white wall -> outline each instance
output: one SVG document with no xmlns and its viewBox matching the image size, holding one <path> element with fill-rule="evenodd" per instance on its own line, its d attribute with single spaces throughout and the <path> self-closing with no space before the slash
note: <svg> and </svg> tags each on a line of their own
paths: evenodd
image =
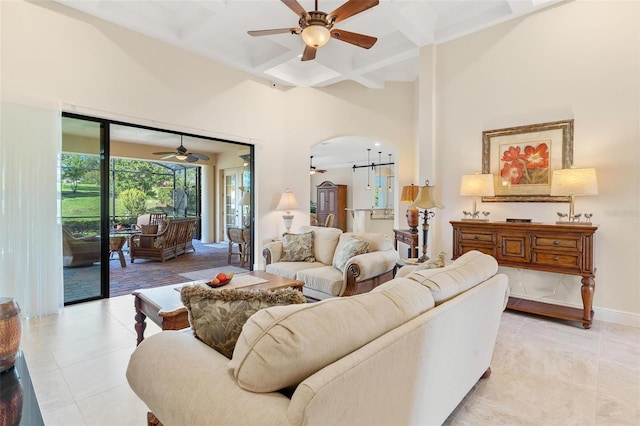
<svg viewBox="0 0 640 426">
<path fill-rule="evenodd" d="M 470 208 L 471 200 L 458 196 L 460 176 L 482 170 L 482 131 L 507 127 L 567 119 L 575 119 L 574 165 L 578 167 L 595 167 L 598 173 L 599 195 L 590 197 L 576 197 L 576 212 L 594 212 L 593 222 L 600 225 L 596 235 L 595 257 L 597 269 L 595 299 L 596 319 L 606 319 L 640 325 L 639 253 L 638 248 L 640 205 L 639 193 L 640 87 L 640 2 L 608 1 L 572 1 L 527 17 L 508 22 L 461 39 L 423 51 L 420 74 L 421 81 L 420 120 L 428 121 L 431 117 L 431 94 L 436 93 L 435 138 L 438 147 L 432 151 L 439 165 L 435 174 L 440 196 L 447 209 L 439 211 L 434 226 L 438 231 L 430 237 L 432 253 L 441 249 L 451 254 L 452 231 L 448 222 L 462 217 L 462 210 Z M 509 273 L 513 292 L 581 306 L 580 278 L 504 268 Z M 556 220 L 556 211 L 568 211 L 568 204 L 532 203 L 485 203 L 480 208 L 491 211 L 492 220 L 503 220 L 507 217 L 521 217 L 552 223 Z M 432 92 L 429 86 L 435 74 L 435 85 Z"/>
<path fill-rule="evenodd" d="M 49 1 L 34 3 L 20 0 L 0 1 L 1 68 L 0 81 L 2 89 L 59 101 L 65 110 L 173 130 L 254 144 L 256 161 L 256 242 L 255 253 L 262 253 L 262 244 L 285 230 L 279 212 L 274 211 L 280 193 L 287 187 L 294 191 L 301 206 L 309 205 L 309 148 L 316 143 L 343 135 L 365 136 L 399 147 L 399 155 L 411 159 L 412 144 L 402 147 L 408 141 L 413 141 L 413 83 L 391 84 L 383 90 L 370 90 L 354 83 L 345 82 L 325 89 L 297 88 L 286 91 L 271 88 L 270 83 L 206 59 Z M 308 223 L 308 211 L 305 207 L 293 222 L 293 229 Z"/>
</svg>

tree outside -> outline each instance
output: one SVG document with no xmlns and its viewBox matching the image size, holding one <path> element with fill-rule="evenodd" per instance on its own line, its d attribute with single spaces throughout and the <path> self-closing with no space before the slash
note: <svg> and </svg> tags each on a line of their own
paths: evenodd
<svg viewBox="0 0 640 426">
<path fill-rule="evenodd" d="M 110 162 L 110 210 L 110 223 L 128 225 L 135 224 L 139 215 L 152 212 L 164 212 L 173 217 L 193 216 L 197 214 L 195 196 L 197 189 L 197 166 L 183 165 L 178 164 L 113 158 Z M 61 158 L 61 186 L 62 198 L 61 202 L 63 223 L 74 231 L 88 234 L 95 233 L 100 227 L 100 163 L 99 156 L 70 154 L 63 154 Z"/>
</svg>

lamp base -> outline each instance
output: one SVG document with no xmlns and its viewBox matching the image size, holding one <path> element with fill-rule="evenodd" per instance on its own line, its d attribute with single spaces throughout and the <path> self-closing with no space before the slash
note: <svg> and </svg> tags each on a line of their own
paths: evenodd
<svg viewBox="0 0 640 426">
<path fill-rule="evenodd" d="M 419 232 L 417 227 L 419 224 L 419 209 L 417 208 L 409 208 L 406 212 L 407 223 L 409 228 L 410 233 L 415 233 Z"/>
</svg>

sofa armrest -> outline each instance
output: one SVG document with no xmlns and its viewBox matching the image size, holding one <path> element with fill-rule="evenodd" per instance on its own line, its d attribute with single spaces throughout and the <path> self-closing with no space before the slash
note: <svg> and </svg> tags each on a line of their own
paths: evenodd
<svg viewBox="0 0 640 426">
<path fill-rule="evenodd" d="M 136 348 L 131 356 L 126 373 L 127 379 L 132 389 L 162 423 L 166 425 L 216 425 L 233 424 L 244 425 L 287 424 L 287 409 L 290 403 L 289 398 L 279 392 L 257 393 L 244 390 L 237 385 L 228 367 L 228 359 L 197 339 L 191 331 L 165 331 L 148 337 Z"/>
<path fill-rule="evenodd" d="M 275 241 L 268 243 L 264 246 L 263 251 L 263 256 L 265 260 L 266 265 L 273 263 L 279 262 L 282 256 L 283 246 L 281 241 Z"/>
<path fill-rule="evenodd" d="M 347 263 L 345 267 L 345 279 L 348 272 L 356 267 L 359 272 L 356 281 L 363 281 L 377 276 L 394 269 L 399 258 L 398 252 L 394 250 L 387 250 L 385 251 L 378 251 L 366 253 L 352 257 Z"/>
</svg>

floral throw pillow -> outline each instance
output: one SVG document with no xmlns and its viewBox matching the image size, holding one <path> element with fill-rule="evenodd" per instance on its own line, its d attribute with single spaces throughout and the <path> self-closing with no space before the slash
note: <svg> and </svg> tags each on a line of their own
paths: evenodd
<svg viewBox="0 0 640 426">
<path fill-rule="evenodd" d="M 251 315 L 261 309 L 272 306 L 305 303 L 306 300 L 301 291 L 293 288 L 284 288 L 273 291 L 267 290 L 253 290 L 227 289 L 219 290 L 206 288 L 201 285 L 182 286 L 181 293 L 182 301 L 187 308 L 189 315 L 189 320 L 195 337 L 202 341 L 228 358 L 231 358 L 238 338 L 245 323 Z"/>
<path fill-rule="evenodd" d="M 361 240 L 357 238 L 353 238 L 348 241 L 335 253 L 333 261 L 333 266 L 342 272 L 344 272 L 345 267 L 349 259 L 357 255 L 367 253 L 369 249 L 369 242 Z"/>
<path fill-rule="evenodd" d="M 313 231 L 305 233 L 299 234 L 284 233 L 282 242 L 283 246 L 282 256 L 280 260 L 282 262 L 315 262 L 313 240 Z"/>
</svg>

